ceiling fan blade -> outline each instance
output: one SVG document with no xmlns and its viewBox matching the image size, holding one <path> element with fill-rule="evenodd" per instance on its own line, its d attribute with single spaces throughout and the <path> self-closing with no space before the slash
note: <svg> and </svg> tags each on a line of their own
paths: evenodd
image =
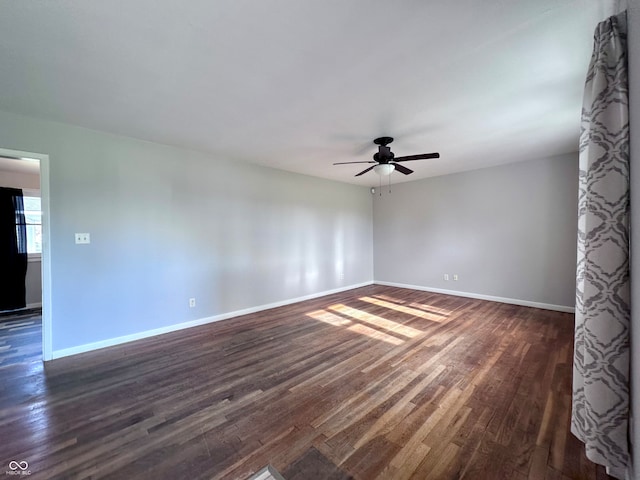
<svg viewBox="0 0 640 480">
<path fill-rule="evenodd" d="M 376 163 L 378 162 L 370 161 L 353 161 L 351 162 L 343 162 L 333 163 L 333 165 L 352 164 L 372 163 Z"/>
<path fill-rule="evenodd" d="M 355 175 L 356 176 L 360 176 L 368 172 L 374 168 L 375 166 L 375 165 L 366 169 Z"/>
<path fill-rule="evenodd" d="M 399 164 L 392 163 L 393 167 L 394 165 L 395 170 L 406 175 L 413 173 L 413 170 L 410 169 Z"/>
<path fill-rule="evenodd" d="M 425 153 L 427 154 L 422 154 L 414 155 L 399 157 L 394 158 L 394 162 L 399 162 L 415 160 L 429 159 L 440 158 L 440 154 L 438 153 Z"/>
</svg>

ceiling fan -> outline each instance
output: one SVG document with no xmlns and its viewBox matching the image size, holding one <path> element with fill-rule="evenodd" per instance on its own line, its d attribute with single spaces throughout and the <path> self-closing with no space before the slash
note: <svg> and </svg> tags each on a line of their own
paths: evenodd
<svg viewBox="0 0 640 480">
<path fill-rule="evenodd" d="M 379 137 L 372 142 L 378 146 L 378 152 L 373 155 L 373 161 L 367 161 L 339 162 L 332 165 L 354 164 L 361 163 L 376 164 L 369 167 L 354 176 L 359 176 L 373 170 L 380 175 L 389 175 L 395 170 L 406 175 L 413 173 L 414 171 L 398 163 L 399 162 L 438 158 L 440 157 L 439 153 L 430 153 L 413 155 L 400 157 L 396 157 L 387 145 L 393 142 L 393 137 Z"/>
</svg>

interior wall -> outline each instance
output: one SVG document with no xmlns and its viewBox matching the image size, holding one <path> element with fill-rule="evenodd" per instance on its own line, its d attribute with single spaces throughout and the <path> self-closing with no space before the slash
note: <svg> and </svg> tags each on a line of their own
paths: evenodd
<svg viewBox="0 0 640 480">
<path fill-rule="evenodd" d="M 394 185 L 389 195 L 383 186 L 382 196 L 374 195 L 374 275 L 375 281 L 454 291 L 571 308 L 574 307 L 577 224 L 578 154 L 574 153 L 557 157 L 517 163 Z M 450 274 L 449 281 L 443 280 L 444 274 Z M 453 274 L 458 275 L 459 281 L 453 281 Z"/>
<path fill-rule="evenodd" d="M 195 320 L 372 281 L 372 204 L 368 189 L 218 158 L 197 152 L 0 112 L 0 147 L 50 155 L 51 256 L 53 352 Z M 91 244 L 75 245 L 74 232 L 91 234 Z M 189 298 L 196 298 L 196 308 L 189 308 Z"/>
<path fill-rule="evenodd" d="M 29 259 L 27 269 L 25 282 L 26 290 L 26 301 L 27 307 L 36 307 L 41 305 L 42 299 L 42 282 L 41 261 L 38 259 Z M 11 188 L 16 188 L 34 190 L 40 190 L 40 180 L 39 175 L 19 172 L 12 172 L 0 170 L 0 186 Z M 17 162 L 21 160 L 14 160 Z"/>
<path fill-rule="evenodd" d="M 632 336 L 631 340 L 632 352 L 631 356 L 632 400 L 632 412 L 633 416 L 631 433 L 633 461 L 636 479 L 640 479 L 640 414 L 638 410 L 640 403 L 640 252 L 638 248 L 640 240 L 640 72 L 640 2 L 636 0 L 630 0 L 628 7 L 628 43 L 629 65 L 630 131 L 631 195 L 631 306 Z"/>
<path fill-rule="evenodd" d="M 37 259 L 29 259 L 28 264 L 25 282 L 26 286 L 26 305 L 28 308 L 35 307 L 40 307 L 42 304 L 42 271 L 41 260 Z"/>
<path fill-rule="evenodd" d="M 40 180 L 38 175 L 20 172 L 13 172 L 0 170 L 0 185 L 13 188 L 17 188 L 33 190 L 40 190 Z M 12 160 L 18 162 L 22 160 Z"/>
</svg>

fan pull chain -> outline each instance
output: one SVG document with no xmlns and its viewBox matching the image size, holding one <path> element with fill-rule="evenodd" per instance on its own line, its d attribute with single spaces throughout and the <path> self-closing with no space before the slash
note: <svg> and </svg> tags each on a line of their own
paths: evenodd
<svg viewBox="0 0 640 480">
<path fill-rule="evenodd" d="M 379 195 L 382 196 L 381 182 L 382 178 L 383 177 L 379 176 L 379 193 L 380 191 Z"/>
<path fill-rule="evenodd" d="M 391 185 L 390 181 L 391 175 L 390 173 L 388 176 L 388 181 L 389 195 L 391 192 Z"/>
</svg>

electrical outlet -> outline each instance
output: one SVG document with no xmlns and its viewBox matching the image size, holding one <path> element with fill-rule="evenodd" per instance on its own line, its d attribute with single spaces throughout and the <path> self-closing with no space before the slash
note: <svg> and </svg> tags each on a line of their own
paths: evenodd
<svg viewBox="0 0 640 480">
<path fill-rule="evenodd" d="M 88 233 L 76 233 L 75 236 L 75 243 L 78 244 L 90 244 L 90 234 Z"/>
<path fill-rule="evenodd" d="M 449 274 L 444 274 L 443 277 L 444 280 L 447 281 L 449 280 Z"/>
<path fill-rule="evenodd" d="M 458 275 L 456 274 L 453 275 L 453 280 L 456 281 L 458 281 Z"/>
<path fill-rule="evenodd" d="M 189 301 L 189 306 L 190 308 L 194 308 L 196 305 L 196 299 L 194 298 L 190 298 Z"/>
</svg>

